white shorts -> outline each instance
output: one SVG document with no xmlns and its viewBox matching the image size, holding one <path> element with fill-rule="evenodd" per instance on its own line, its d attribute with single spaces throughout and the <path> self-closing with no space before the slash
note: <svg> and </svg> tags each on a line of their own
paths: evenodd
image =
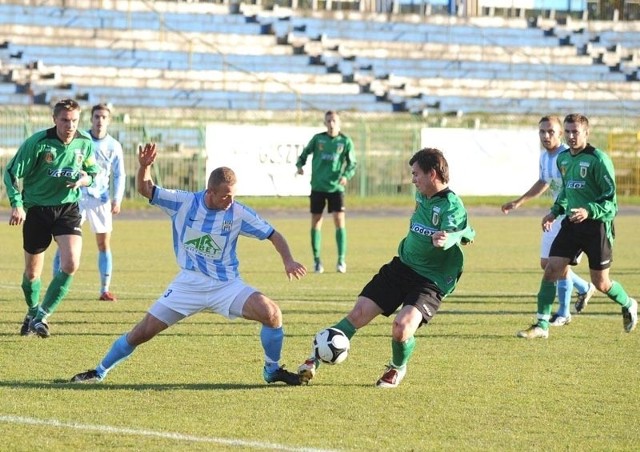
<svg viewBox="0 0 640 452">
<path fill-rule="evenodd" d="M 198 272 L 193 271 L 181 270 L 176 277 L 169 285 L 164 294 L 149 308 L 148 312 L 169 326 L 174 324 L 186 317 L 205 310 L 219 314 L 231 320 L 242 316 L 242 308 L 249 297 L 258 290 L 248 285 L 240 278 L 225 282 L 215 280 Z"/>
<path fill-rule="evenodd" d="M 91 197 L 83 197 L 79 202 L 80 212 L 82 216 L 82 222 L 88 220 L 93 233 L 108 233 L 112 232 L 113 226 L 111 208 L 111 202 L 109 201 L 103 203 L 98 199 Z"/>
<path fill-rule="evenodd" d="M 555 238 L 558 234 L 561 228 L 561 222 L 564 216 L 559 217 L 553 222 L 549 231 L 543 231 L 541 241 L 540 253 L 540 257 L 544 259 L 548 259 L 550 251 L 551 246 Z"/>
</svg>

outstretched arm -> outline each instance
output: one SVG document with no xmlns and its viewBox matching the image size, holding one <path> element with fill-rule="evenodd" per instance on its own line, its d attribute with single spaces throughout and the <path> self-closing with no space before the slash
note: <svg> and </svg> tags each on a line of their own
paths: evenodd
<svg viewBox="0 0 640 452">
<path fill-rule="evenodd" d="M 269 238 L 276 250 L 280 255 L 284 264 L 286 273 L 290 281 L 294 276 L 297 280 L 306 275 L 306 270 L 305 266 L 295 261 L 291 254 L 287 241 L 279 232 L 274 230 L 274 231 Z"/>
<path fill-rule="evenodd" d="M 139 167 L 137 175 L 137 189 L 140 194 L 148 199 L 152 199 L 154 184 L 151 175 L 150 169 L 156 158 L 156 143 L 146 143 L 143 148 L 142 144 L 139 146 L 138 155 Z"/>
<path fill-rule="evenodd" d="M 549 186 L 547 183 L 542 180 L 537 180 L 527 192 L 520 197 L 512 201 L 506 203 L 502 205 L 501 209 L 503 213 L 508 214 L 510 210 L 516 209 L 528 200 L 539 196 L 546 191 Z"/>
</svg>

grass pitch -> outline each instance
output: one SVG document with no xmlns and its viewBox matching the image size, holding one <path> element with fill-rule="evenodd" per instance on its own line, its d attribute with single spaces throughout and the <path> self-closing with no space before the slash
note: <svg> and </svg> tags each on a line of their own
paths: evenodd
<svg viewBox="0 0 640 452">
<path fill-rule="evenodd" d="M 46 340 L 17 335 L 25 310 L 20 287 L 22 267 L 21 230 L 4 224 L 0 240 L 0 434 L 3 450 L 114 450 L 635 450 L 640 440 L 640 331 L 624 334 L 619 307 L 598 293 L 585 311 L 568 326 L 552 330 L 549 340 L 528 341 L 516 338 L 514 333 L 532 323 L 541 271 L 538 267 L 539 216 L 471 216 L 478 233 L 476 243 L 466 248 L 466 269 L 457 291 L 447 299 L 431 325 L 418 331 L 416 351 L 403 384 L 393 391 L 373 387 L 390 356 L 391 319 L 379 318 L 353 337 L 351 355 L 343 365 L 322 367 L 309 387 L 266 385 L 261 378 L 262 359 L 258 324 L 241 320 L 230 322 L 213 314 L 199 314 L 177 325 L 141 347 L 98 385 L 80 385 L 65 383 L 73 374 L 95 366 L 117 336 L 131 329 L 178 271 L 171 251 L 169 220 L 117 220 L 113 243 L 115 267 L 112 288 L 119 298 L 117 303 L 98 302 L 97 253 L 92 234 L 86 227 L 83 260 L 70 293 L 50 320 L 52 337 Z M 307 356 L 314 333 L 338 320 L 351 308 L 361 287 L 394 255 L 399 241 L 406 234 L 408 215 L 387 217 L 348 216 L 348 274 L 334 273 L 335 249 L 331 219 L 325 221 L 323 250 L 326 273 L 288 283 L 276 252 L 269 243 L 240 238 L 241 269 L 245 279 L 279 302 L 284 314 L 286 336 L 282 362 L 293 370 Z M 633 296 L 640 297 L 638 216 L 620 216 L 616 222 L 615 260 L 611 273 Z M 296 258 L 311 267 L 308 217 L 274 216 L 268 219 L 287 237 Z M 46 287 L 50 281 L 50 251 L 43 281 Z M 575 270 L 584 277 L 589 272 L 585 261 Z"/>
</svg>

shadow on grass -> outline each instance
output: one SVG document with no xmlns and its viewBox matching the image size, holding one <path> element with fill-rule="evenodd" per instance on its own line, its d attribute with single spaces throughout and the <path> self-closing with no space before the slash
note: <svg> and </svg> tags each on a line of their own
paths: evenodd
<svg viewBox="0 0 640 452">
<path fill-rule="evenodd" d="M 16 389 L 58 389 L 84 391 L 109 390 L 161 391 L 174 390 L 196 391 L 215 390 L 221 391 L 224 390 L 239 390 L 256 389 L 279 388 L 292 388 L 296 387 L 283 384 L 273 385 L 267 385 L 266 383 L 258 384 L 218 383 L 165 383 L 151 384 L 147 383 L 135 384 L 84 383 L 72 383 L 67 380 L 63 380 L 58 379 L 50 382 L 0 381 L 0 387 L 4 387 Z"/>
</svg>

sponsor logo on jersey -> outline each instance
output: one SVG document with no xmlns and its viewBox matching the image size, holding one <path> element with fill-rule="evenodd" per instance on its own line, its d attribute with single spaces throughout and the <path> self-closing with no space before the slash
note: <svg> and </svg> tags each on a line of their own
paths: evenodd
<svg viewBox="0 0 640 452">
<path fill-rule="evenodd" d="M 568 181 L 567 184 L 567 188 L 570 189 L 581 189 L 585 187 L 586 186 L 586 182 L 584 181 Z"/>
<path fill-rule="evenodd" d="M 418 234 L 427 236 L 431 236 L 438 231 L 434 229 L 419 223 L 412 223 L 410 226 L 410 230 Z"/>
<path fill-rule="evenodd" d="M 202 256 L 212 258 L 221 251 L 220 247 L 213 239 L 210 235 L 203 235 L 203 236 L 190 240 L 184 243 L 185 249 L 194 253 Z"/>
<path fill-rule="evenodd" d="M 77 171 L 73 168 L 63 168 L 61 169 L 52 169 L 48 171 L 48 175 L 51 177 L 63 177 L 70 178 L 72 179 L 77 178 Z"/>
</svg>

